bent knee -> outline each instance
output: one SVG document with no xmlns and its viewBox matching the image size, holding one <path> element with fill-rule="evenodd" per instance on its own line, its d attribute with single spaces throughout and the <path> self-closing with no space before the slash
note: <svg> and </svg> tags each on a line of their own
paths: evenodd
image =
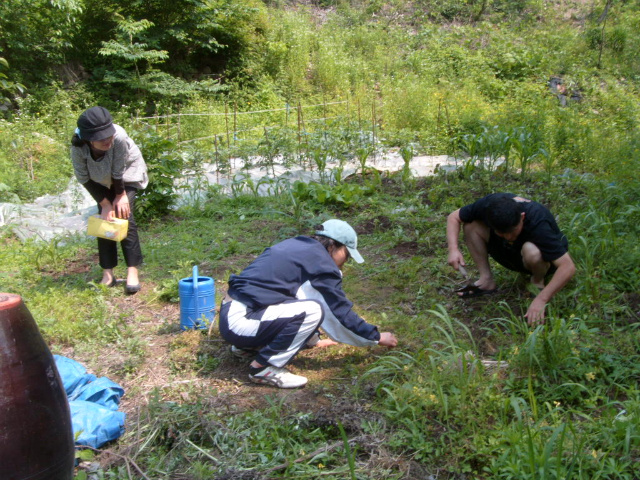
<svg viewBox="0 0 640 480">
<path fill-rule="evenodd" d="M 523 262 L 526 267 L 531 267 L 537 265 L 545 265 L 549 266 L 549 262 L 544 261 L 542 254 L 540 250 L 536 245 L 531 242 L 525 242 L 522 247 L 521 252 Z M 532 269 L 528 268 L 530 270 Z"/>
<path fill-rule="evenodd" d="M 476 220 L 468 223 L 464 223 L 463 228 L 463 232 L 466 239 L 471 238 L 475 236 L 482 238 L 486 242 L 488 242 L 490 237 L 490 229 L 483 221 Z"/>
</svg>

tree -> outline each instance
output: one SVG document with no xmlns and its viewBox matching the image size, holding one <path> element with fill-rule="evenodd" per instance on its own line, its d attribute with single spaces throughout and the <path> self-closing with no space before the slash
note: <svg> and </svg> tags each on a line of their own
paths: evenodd
<svg viewBox="0 0 640 480">
<path fill-rule="evenodd" d="M 25 92 L 25 88 L 22 84 L 10 80 L 7 74 L 2 71 L 5 70 L 9 70 L 9 64 L 4 57 L 0 57 L 0 109 L 4 108 L 12 102 L 13 97 L 17 94 L 21 94 Z"/>
<path fill-rule="evenodd" d="M 135 21 L 118 15 L 119 19 L 116 34 L 116 38 L 102 43 L 102 47 L 99 52 L 101 55 L 114 58 L 118 62 L 122 68 L 133 67 L 135 71 L 135 77 L 138 81 L 141 75 L 140 72 L 141 68 L 145 71 L 152 68 L 153 65 L 165 61 L 169 56 L 167 50 L 162 50 L 150 49 L 147 43 L 138 41 L 138 37 L 154 24 L 150 21 L 146 20 Z M 118 70 L 115 76 L 122 75 L 122 70 Z M 124 72 L 124 79 L 127 80 L 128 73 Z"/>
<path fill-rule="evenodd" d="M 66 63 L 68 53 L 72 48 L 72 40 L 79 25 L 77 19 L 82 10 L 81 0 L 3 0 L 0 4 L 0 51 L 5 59 L 12 64 L 12 73 L 17 81 L 29 85 L 47 82 L 54 76 L 56 67 Z"/>
</svg>

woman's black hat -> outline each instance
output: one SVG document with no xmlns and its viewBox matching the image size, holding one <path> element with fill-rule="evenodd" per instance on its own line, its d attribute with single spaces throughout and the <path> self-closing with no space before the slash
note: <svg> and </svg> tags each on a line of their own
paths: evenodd
<svg viewBox="0 0 640 480">
<path fill-rule="evenodd" d="M 97 106 L 88 109 L 79 116 L 77 123 L 79 136 L 82 140 L 91 141 L 97 141 L 105 139 L 114 135 L 115 131 L 112 117 L 109 111 L 103 107 Z"/>
</svg>

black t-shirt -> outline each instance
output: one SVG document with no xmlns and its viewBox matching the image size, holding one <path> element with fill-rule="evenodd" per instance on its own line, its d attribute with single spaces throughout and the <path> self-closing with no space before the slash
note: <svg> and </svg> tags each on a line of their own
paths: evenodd
<svg viewBox="0 0 640 480">
<path fill-rule="evenodd" d="M 551 212 L 544 206 L 534 201 L 526 201 L 521 203 L 525 214 L 523 228 L 520 234 L 511 247 L 519 251 L 525 242 L 531 242 L 539 248 L 545 261 L 550 262 L 556 260 L 568 252 L 568 240 L 559 228 Z M 462 222 L 467 223 L 480 220 L 488 226 L 488 209 L 491 201 L 500 197 L 513 198 L 518 196 L 510 193 L 494 193 L 486 196 L 469 205 L 462 207 L 459 213 Z"/>
</svg>

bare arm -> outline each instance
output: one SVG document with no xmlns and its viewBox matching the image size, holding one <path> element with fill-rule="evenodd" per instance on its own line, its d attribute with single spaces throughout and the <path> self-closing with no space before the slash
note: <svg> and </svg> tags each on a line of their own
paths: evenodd
<svg viewBox="0 0 640 480">
<path fill-rule="evenodd" d="M 545 308 L 547 303 L 552 299 L 555 294 L 559 291 L 571 280 L 575 273 L 576 268 L 572 259 L 568 253 L 551 262 L 557 269 L 550 281 L 540 292 L 531 303 L 525 316 L 529 325 L 534 325 L 544 323 Z"/>
<path fill-rule="evenodd" d="M 458 238 L 463 224 L 459 214 L 460 208 L 450 214 L 447 218 L 447 226 L 446 231 L 448 250 L 449 251 L 448 258 L 448 264 L 452 266 L 454 269 L 458 270 L 460 266 L 465 266 L 466 264 L 459 248 Z"/>
</svg>

